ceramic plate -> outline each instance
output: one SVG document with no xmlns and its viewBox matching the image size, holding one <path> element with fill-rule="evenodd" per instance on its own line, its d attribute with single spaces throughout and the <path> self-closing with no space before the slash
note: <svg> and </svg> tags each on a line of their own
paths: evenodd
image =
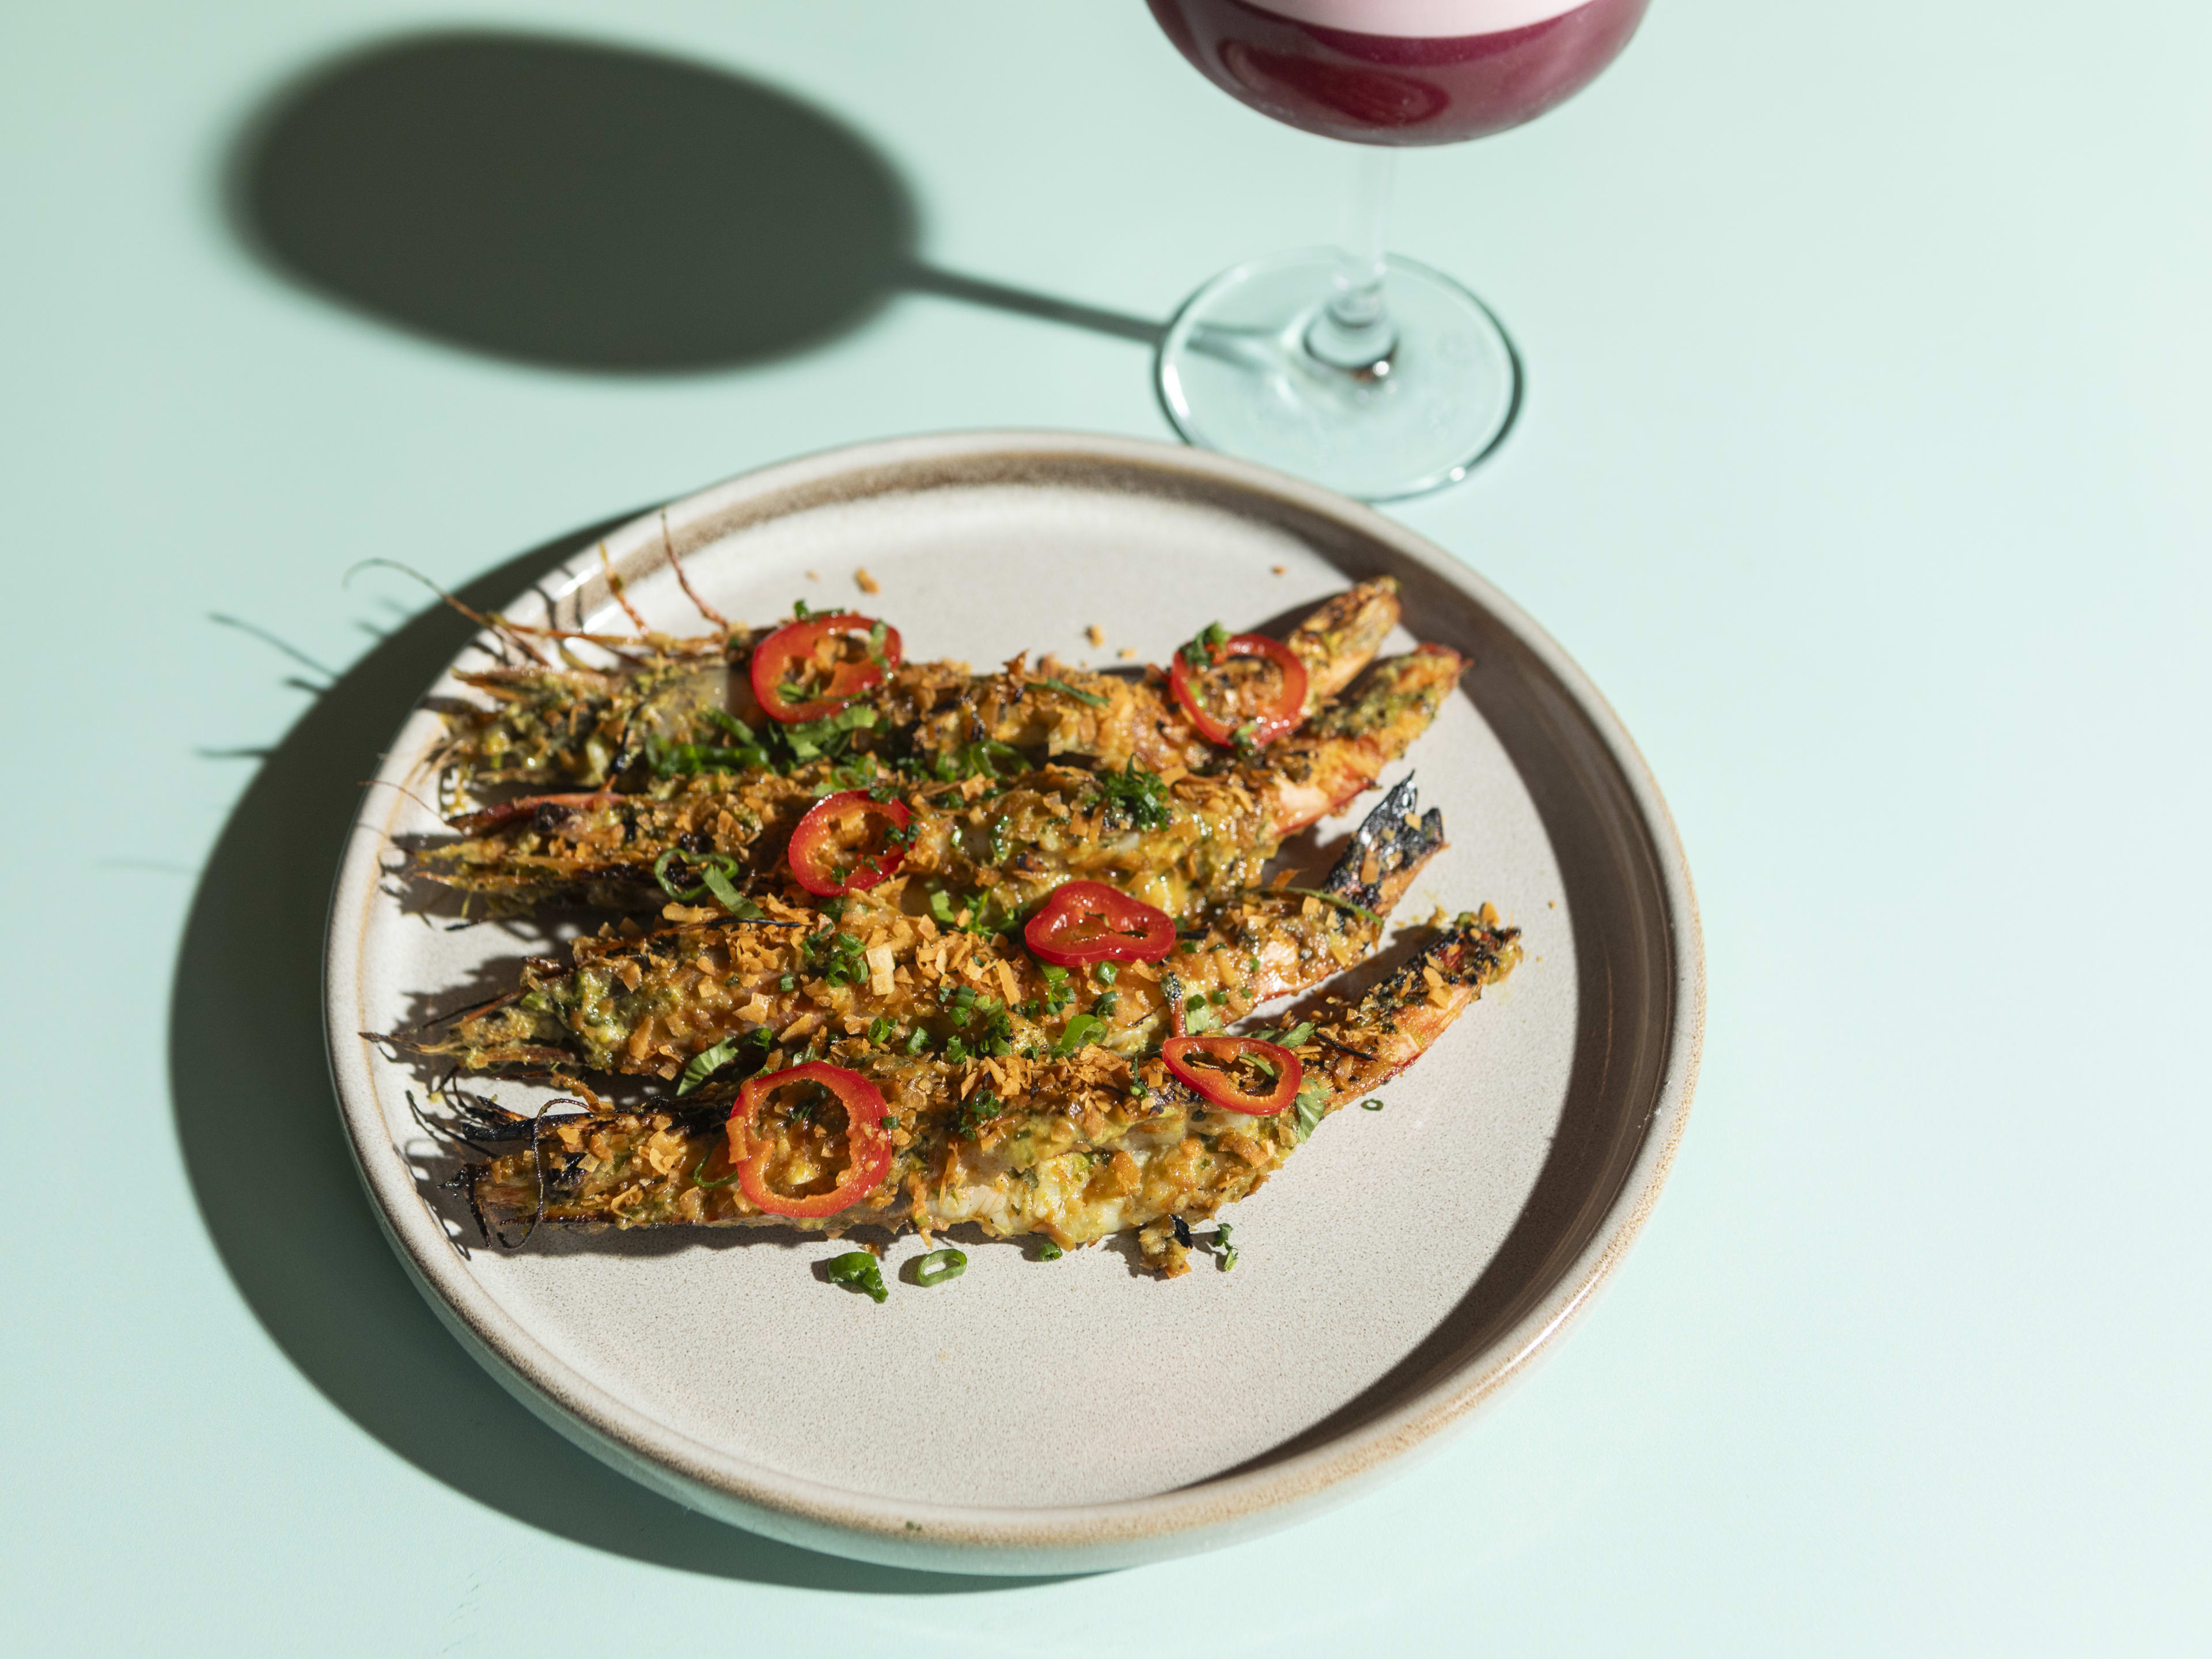
<svg viewBox="0 0 2212 1659">
<path fill-rule="evenodd" d="M 971 1243 L 964 1277 L 925 1291 L 896 1279 L 884 1306 L 822 1281 L 832 1241 L 726 1231 L 542 1232 L 513 1254 L 483 1247 L 461 1202 L 438 1184 L 454 1166 L 409 1114 L 423 1077 L 361 1038 L 477 998 L 547 942 L 520 926 L 451 929 L 409 902 L 391 874 L 393 838 L 438 827 L 410 792 L 369 789 L 337 885 L 327 946 L 327 1026 L 341 1109 L 366 1184 L 400 1255 L 450 1327 L 526 1403 L 578 1443 L 688 1505 L 781 1539 L 868 1559 L 984 1573 L 1084 1570 L 1152 1559 L 1250 1536 L 1402 1465 L 1528 1365 L 1605 1279 L 1652 1206 L 1682 1130 L 1697 1064 L 1703 1001 L 1698 927 L 1684 860 L 1654 781 L 1603 700 L 1549 638 L 1463 564 L 1381 515 L 1309 485 L 1194 450 L 1073 434 L 993 434 L 894 440 L 781 465 L 711 489 L 666 508 L 665 526 L 702 596 L 726 615 L 763 622 L 809 603 L 862 605 L 899 626 L 908 656 L 994 664 L 1026 648 L 1103 665 L 1126 647 L 1156 663 L 1206 623 L 1275 623 L 1354 579 L 1389 573 L 1403 583 L 1406 622 L 1391 650 L 1437 640 L 1474 658 L 1462 692 L 1386 781 L 1412 770 L 1451 838 L 1398 912 L 1407 921 L 1490 902 L 1525 932 L 1526 958 L 1369 1111 L 1336 1114 L 1261 1193 L 1232 1208 L 1240 1265 L 1158 1282 L 1106 1247 L 1042 1262 L 1022 1243 Z M 660 514 L 609 537 L 605 552 L 654 626 L 700 631 L 665 562 Z M 594 553 L 509 607 L 517 617 L 623 629 Z M 401 728 L 380 778 L 411 787 L 441 724 L 427 709 Z M 1327 824 L 1303 851 L 1319 866 L 1351 818 Z"/>
</svg>

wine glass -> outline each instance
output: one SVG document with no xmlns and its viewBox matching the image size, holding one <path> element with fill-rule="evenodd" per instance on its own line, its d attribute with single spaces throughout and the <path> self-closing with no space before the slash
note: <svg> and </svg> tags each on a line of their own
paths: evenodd
<svg viewBox="0 0 2212 1659">
<path fill-rule="evenodd" d="M 1257 259 L 1229 270 L 1195 293 L 1170 325 L 1157 360 L 1159 394 L 1170 419 L 1186 441 L 1269 464 L 1367 500 L 1409 496 L 1457 481 L 1503 438 L 1518 406 L 1522 374 L 1511 342 L 1483 303 L 1443 273 L 1385 252 L 1382 236 L 1397 147 L 1476 138 L 1527 122 L 1580 90 L 1623 50 L 1650 0 L 1146 0 L 1157 21 L 1182 53 L 1211 81 L 1250 106 L 1295 127 L 1363 145 L 1349 244 Z"/>
</svg>

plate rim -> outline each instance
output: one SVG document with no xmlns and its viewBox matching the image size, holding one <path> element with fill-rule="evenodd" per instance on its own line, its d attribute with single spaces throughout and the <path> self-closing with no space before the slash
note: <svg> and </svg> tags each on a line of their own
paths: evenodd
<svg viewBox="0 0 2212 1659">
<path fill-rule="evenodd" d="M 859 1493 L 734 1458 L 630 1408 L 558 1359 L 477 1281 L 428 1206 L 387 1124 L 361 1033 L 363 945 L 389 823 L 404 807 L 395 785 L 411 767 L 412 747 L 396 740 L 365 791 L 334 880 L 325 935 L 324 986 L 325 1045 L 345 1139 L 384 1233 L 442 1322 L 530 1409 L 573 1441 L 678 1502 L 787 1542 L 884 1564 L 987 1573 L 1093 1571 L 1212 1547 L 1280 1526 L 1325 1502 L 1340 1501 L 1442 1441 L 1553 1346 L 1610 1277 L 1648 1219 L 1680 1146 L 1701 1060 L 1707 1006 L 1703 939 L 1694 886 L 1671 812 L 1642 753 L 1603 695 L 1547 632 L 1470 566 L 1403 524 L 1318 486 L 1210 452 L 1117 435 L 1018 428 L 918 434 L 839 446 L 739 474 L 641 514 L 602 538 L 609 556 L 672 525 L 868 474 L 989 459 L 1097 463 L 1270 498 L 1388 548 L 1473 600 L 1534 656 L 1586 720 L 1620 775 L 1655 858 L 1673 970 L 1672 1020 L 1646 1130 L 1600 1224 L 1559 1278 L 1492 1344 L 1401 1402 L 1314 1447 L 1261 1466 L 1128 1499 L 1034 1508 L 927 1503 Z M 600 579 L 594 554 L 586 551 L 528 591 L 571 599 Z"/>
</svg>

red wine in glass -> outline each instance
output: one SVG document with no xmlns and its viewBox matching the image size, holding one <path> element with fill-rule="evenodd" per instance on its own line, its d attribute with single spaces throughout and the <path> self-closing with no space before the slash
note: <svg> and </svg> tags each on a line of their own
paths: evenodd
<svg viewBox="0 0 2212 1659">
<path fill-rule="evenodd" d="M 1407 495 L 1457 480 L 1498 441 L 1518 405 L 1519 368 L 1509 340 L 1480 301 L 1443 274 L 1384 254 L 1380 242 L 1392 148 L 1456 142 L 1492 134 L 1534 118 L 1581 90 L 1621 52 L 1644 16 L 1649 0 L 1147 0 L 1170 40 L 1212 82 L 1257 111 L 1299 129 L 1370 147 L 1353 248 L 1291 254 L 1237 267 L 1199 291 L 1171 325 L 1159 357 L 1160 394 L 1170 416 L 1188 440 L 1267 462 L 1372 500 Z"/>
</svg>

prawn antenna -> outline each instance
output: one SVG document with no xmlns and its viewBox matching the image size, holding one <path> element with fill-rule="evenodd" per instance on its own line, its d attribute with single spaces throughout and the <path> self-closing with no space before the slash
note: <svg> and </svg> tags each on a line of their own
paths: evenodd
<svg viewBox="0 0 2212 1659">
<path fill-rule="evenodd" d="M 665 556 L 683 591 L 702 616 L 723 629 L 726 640 L 734 630 L 727 619 L 704 601 L 692 586 L 674 544 L 668 523 L 666 512 L 664 508 L 659 514 Z"/>
<path fill-rule="evenodd" d="M 394 569 L 422 583 L 451 608 L 483 629 L 511 642 L 541 667 L 550 665 L 523 635 L 527 632 L 547 632 L 555 630 L 528 629 L 495 612 L 486 613 L 476 610 L 418 570 L 402 562 L 378 556 L 361 561 L 348 569 L 342 580 L 342 587 L 349 586 L 354 576 L 362 569 L 375 567 Z"/>
<path fill-rule="evenodd" d="M 643 617 L 627 598 L 623 580 L 614 569 L 608 554 L 605 544 L 603 540 L 598 544 L 596 551 L 611 594 L 633 623 L 641 638 L 648 635 L 650 631 Z"/>
</svg>

